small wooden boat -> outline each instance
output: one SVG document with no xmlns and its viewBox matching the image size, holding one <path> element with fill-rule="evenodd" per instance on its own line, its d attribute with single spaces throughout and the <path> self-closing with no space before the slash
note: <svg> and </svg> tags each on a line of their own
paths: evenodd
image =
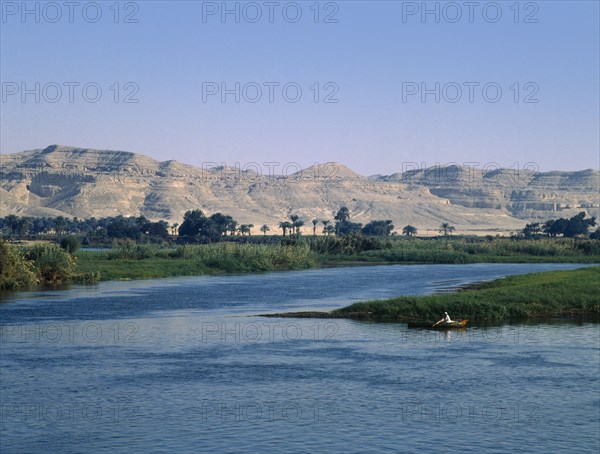
<svg viewBox="0 0 600 454">
<path fill-rule="evenodd" d="M 459 320 L 461 321 L 443 322 L 438 322 L 438 323 L 423 321 L 409 322 L 407 323 L 409 328 L 425 328 L 441 330 L 450 329 L 466 329 L 466 327 L 468 320 Z"/>
</svg>

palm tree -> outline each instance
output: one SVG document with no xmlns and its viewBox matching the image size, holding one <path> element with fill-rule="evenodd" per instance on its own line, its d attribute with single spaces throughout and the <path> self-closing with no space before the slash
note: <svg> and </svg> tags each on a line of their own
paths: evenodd
<svg viewBox="0 0 600 454">
<path fill-rule="evenodd" d="M 55 225 L 56 231 L 58 235 L 62 235 L 65 231 L 67 226 L 66 220 L 63 216 L 59 216 L 55 218 Z"/>
<path fill-rule="evenodd" d="M 12 214 L 5 217 L 5 223 L 7 226 L 9 230 L 9 234 L 11 235 L 17 232 L 19 223 L 19 219 L 18 216 Z"/>
<path fill-rule="evenodd" d="M 335 232 L 335 228 L 333 225 L 329 224 L 324 228 L 324 231 L 328 236 L 334 233 Z"/>
<path fill-rule="evenodd" d="M 33 224 L 32 223 L 30 219 L 23 217 L 18 219 L 17 224 L 17 233 L 19 237 L 20 238 L 24 238 L 29 232 Z"/>
<path fill-rule="evenodd" d="M 232 219 L 232 220 L 229 221 L 227 227 L 227 231 L 229 231 L 231 236 L 235 234 L 237 230 L 237 221 L 236 221 Z"/>
<path fill-rule="evenodd" d="M 343 222 L 349 220 L 350 216 L 350 212 L 348 208 L 344 206 L 339 209 L 335 215 L 334 219 L 340 222 Z"/>
<path fill-rule="evenodd" d="M 266 236 L 266 233 L 271 230 L 270 229 L 268 225 L 265 224 L 261 226 L 260 230 L 263 232 L 264 236 Z"/>
<path fill-rule="evenodd" d="M 289 228 L 291 231 L 292 225 L 290 222 L 286 221 L 283 221 L 279 223 L 279 227 L 282 229 L 284 238 L 286 236 L 286 232 Z M 291 233 L 290 231 L 290 235 Z"/>
<path fill-rule="evenodd" d="M 313 236 L 316 236 L 316 227 L 319 221 L 316 219 L 314 219 L 311 221 L 313 225 Z"/>
<path fill-rule="evenodd" d="M 304 221 L 297 219 L 298 220 L 294 221 L 292 225 L 295 231 L 296 238 L 297 237 L 299 237 L 300 233 L 300 226 L 301 228 L 304 224 Z"/>
<path fill-rule="evenodd" d="M 177 235 L 177 229 L 179 225 L 180 224 L 176 222 L 174 223 L 173 224 L 171 228 L 172 232 L 173 237 L 174 236 Z"/>
<path fill-rule="evenodd" d="M 449 223 L 442 223 L 439 228 L 439 232 L 446 236 L 449 234 L 451 235 L 454 230 L 455 232 L 455 227 L 450 225 Z"/>
<path fill-rule="evenodd" d="M 241 235 L 243 236 L 246 234 L 251 235 L 251 228 L 255 226 L 252 224 L 242 224 L 239 228 L 238 230 Z"/>
<path fill-rule="evenodd" d="M 402 233 L 407 236 L 412 236 L 417 234 L 417 228 L 411 225 L 408 225 L 403 228 Z"/>
<path fill-rule="evenodd" d="M 293 232 L 296 236 L 299 236 L 299 229 L 304 223 L 297 214 L 294 214 L 290 215 L 291 224 L 290 235 L 290 237 Z"/>
<path fill-rule="evenodd" d="M 330 222 L 329 220 L 322 220 L 321 222 L 323 225 L 323 233 L 326 234 L 327 234 L 327 227 Z"/>
<path fill-rule="evenodd" d="M 291 214 L 293 215 L 290 215 L 290 219 L 292 224 L 293 225 L 297 220 L 298 222 L 299 216 L 295 214 Z"/>
</svg>

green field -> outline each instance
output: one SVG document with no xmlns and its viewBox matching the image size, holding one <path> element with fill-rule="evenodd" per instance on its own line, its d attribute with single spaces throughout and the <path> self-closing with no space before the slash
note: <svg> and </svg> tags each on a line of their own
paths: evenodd
<svg viewBox="0 0 600 454">
<path fill-rule="evenodd" d="M 574 318 L 593 321 L 598 321 L 600 317 L 600 266 L 568 271 L 555 271 L 512 276 L 452 293 L 422 296 L 403 296 L 386 300 L 360 302 L 333 312 L 333 316 L 366 319 L 387 322 L 438 321 L 446 310 L 454 320 L 467 319 L 474 323 L 522 321 L 527 320 L 558 318 Z"/>
<path fill-rule="evenodd" d="M 418 263 L 460 264 L 467 263 L 600 263 L 600 240 L 550 239 L 526 240 L 471 238 L 440 238 L 436 239 L 398 238 L 308 237 L 296 241 L 261 243 L 238 243 L 226 242 L 202 245 L 160 246 L 156 245 L 129 243 L 104 252 L 78 251 L 76 273 L 86 274 L 99 272 L 100 280 L 131 279 L 141 279 L 188 275 L 259 272 L 302 269 L 353 264 Z"/>
</svg>

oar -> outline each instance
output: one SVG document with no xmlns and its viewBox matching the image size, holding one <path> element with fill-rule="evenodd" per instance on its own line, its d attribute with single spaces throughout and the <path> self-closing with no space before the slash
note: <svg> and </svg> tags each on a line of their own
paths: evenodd
<svg viewBox="0 0 600 454">
<path fill-rule="evenodd" d="M 444 319 L 442 319 L 440 320 L 433 325 L 431 326 L 434 327 L 440 323 L 444 321 Z"/>
</svg>

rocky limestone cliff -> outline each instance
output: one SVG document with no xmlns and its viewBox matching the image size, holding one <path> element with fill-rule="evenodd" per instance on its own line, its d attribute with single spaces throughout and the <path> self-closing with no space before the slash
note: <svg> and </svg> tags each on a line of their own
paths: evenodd
<svg viewBox="0 0 600 454">
<path fill-rule="evenodd" d="M 338 163 L 330 162 L 299 171 L 295 169 L 287 176 L 264 174 L 259 170 L 222 167 L 200 168 L 173 161 L 160 162 L 139 154 L 121 151 L 97 150 L 54 145 L 42 149 L 0 156 L 0 215 L 12 214 L 38 216 L 76 216 L 82 218 L 122 215 L 181 222 L 184 212 L 198 207 L 209 214 L 220 212 L 230 214 L 241 223 L 267 224 L 276 232 L 278 223 L 293 213 L 299 214 L 306 222 L 305 232 L 312 232 L 311 219 L 332 219 L 335 211 L 344 204 L 349 207 L 353 220 L 364 223 L 374 219 L 391 219 L 399 230 L 407 223 L 416 226 L 421 234 L 433 233 L 441 222 L 450 222 L 461 233 L 506 232 L 519 230 L 526 222 L 573 215 L 581 210 L 598 216 L 600 172 L 591 170 L 576 172 L 517 172 L 505 169 L 486 171 L 455 166 L 416 170 L 384 176 L 364 177 Z"/>
<path fill-rule="evenodd" d="M 533 220 L 570 216 L 582 211 L 597 215 L 599 210 L 600 197 L 599 193 L 600 181 L 600 172 L 589 169 L 575 172 L 540 172 L 528 170 L 496 169 L 487 171 L 471 167 L 449 166 L 415 170 L 403 173 L 374 177 L 378 181 L 396 181 L 411 185 L 426 186 L 432 194 L 448 199 L 452 203 L 466 207 L 495 209 L 507 212 L 520 219 Z"/>
</svg>

